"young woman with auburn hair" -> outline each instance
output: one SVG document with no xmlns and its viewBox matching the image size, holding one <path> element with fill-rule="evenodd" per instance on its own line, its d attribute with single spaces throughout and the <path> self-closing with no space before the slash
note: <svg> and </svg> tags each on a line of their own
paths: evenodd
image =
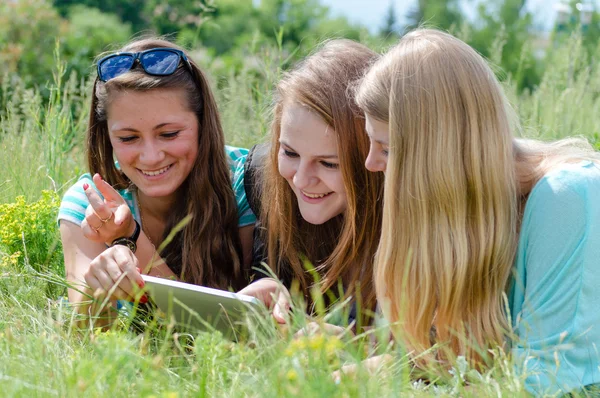
<svg viewBox="0 0 600 398">
<path fill-rule="evenodd" d="M 338 283 L 342 284 L 344 291 L 343 296 L 358 302 L 362 310 L 374 310 L 375 294 L 372 282 L 372 263 L 378 240 L 381 220 L 383 176 L 367 172 L 363 165 L 369 150 L 369 141 L 364 129 L 364 121 L 348 89 L 349 85 L 361 76 L 372 62 L 377 58 L 377 54 L 360 44 L 349 40 L 330 40 L 286 75 L 278 83 L 271 132 L 270 148 L 256 172 L 255 192 L 258 199 L 255 212 L 260 214 L 254 246 L 261 243 L 265 245 L 255 252 L 255 266 L 264 260 L 288 287 L 295 279 L 309 302 L 309 290 L 315 285 L 315 281 L 304 265 L 305 259 L 313 265 L 319 276 L 318 287 L 322 293 L 333 292 L 338 299 Z M 273 291 L 275 285 L 271 279 L 262 279 L 243 290 L 255 295 L 258 290 Z"/>
<path fill-rule="evenodd" d="M 132 42 L 117 52 L 98 60 L 98 78 L 94 81 L 87 140 L 88 167 L 91 174 L 84 175 L 64 195 L 58 216 L 64 252 L 67 279 L 77 288 L 69 289 L 69 299 L 82 312 L 106 312 L 106 308 L 90 308 L 89 296 L 97 297 L 100 304 L 106 298 L 115 305 L 118 299 L 134 301 L 135 285 L 144 285 L 139 271 L 155 276 L 174 277 L 191 283 L 224 289 L 239 289 L 248 284 L 254 216 L 247 203 L 243 183 L 244 164 L 248 150 L 226 146 L 216 103 L 205 75 L 182 49 L 164 40 L 146 39 Z M 191 217 L 160 253 L 155 251 L 186 216 Z"/>
<path fill-rule="evenodd" d="M 462 354 L 475 366 L 484 367 L 489 359 L 488 348 L 510 348 L 518 367 L 526 367 L 526 388 L 535 394 L 568 392 L 600 382 L 600 311 L 596 310 L 600 299 L 600 157 L 585 140 L 570 139 L 549 143 L 515 138 L 516 119 L 492 70 L 475 50 L 451 35 L 434 30 L 422 29 L 408 33 L 370 69 L 357 91 L 357 102 L 366 115 L 366 126 L 372 144 L 366 165 L 371 171 L 386 171 L 382 233 L 375 263 L 375 282 L 378 300 L 397 337 L 409 348 L 420 366 L 442 365 Z"/>
</svg>

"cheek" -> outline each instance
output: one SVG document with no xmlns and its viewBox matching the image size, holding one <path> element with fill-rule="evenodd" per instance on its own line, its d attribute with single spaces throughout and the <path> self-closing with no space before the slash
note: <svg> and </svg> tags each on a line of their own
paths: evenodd
<svg viewBox="0 0 600 398">
<path fill-rule="evenodd" d="M 124 145 L 121 143 L 113 143 L 112 148 L 113 146 L 113 155 L 120 164 L 125 165 L 128 163 L 132 162 L 135 157 L 136 152 L 133 145 Z"/>
<path fill-rule="evenodd" d="M 342 173 L 339 171 L 335 171 L 337 172 L 333 172 L 324 180 L 326 181 L 329 188 L 339 194 L 345 197 L 345 188 L 343 180 Z"/>
<path fill-rule="evenodd" d="M 291 179 L 294 177 L 295 173 L 296 172 L 294 163 L 287 158 L 287 157 L 280 155 L 278 159 L 278 168 L 280 175 L 286 179 Z"/>
<path fill-rule="evenodd" d="M 384 167 L 384 172 L 386 168 L 387 170 L 388 156 L 382 155 L 381 157 L 381 161 Z"/>
<path fill-rule="evenodd" d="M 197 157 L 198 157 L 198 148 L 197 143 L 192 143 L 190 147 L 189 146 L 188 157 L 187 155 L 188 159 L 192 162 L 195 162 Z"/>
</svg>

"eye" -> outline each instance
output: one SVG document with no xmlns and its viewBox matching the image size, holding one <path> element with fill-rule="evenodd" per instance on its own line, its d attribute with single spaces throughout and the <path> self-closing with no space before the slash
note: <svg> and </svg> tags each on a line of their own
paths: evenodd
<svg viewBox="0 0 600 398">
<path fill-rule="evenodd" d="M 175 131 L 173 132 L 169 132 L 163 133 L 160 135 L 164 138 L 171 139 L 177 137 L 179 135 L 180 131 Z"/>
<path fill-rule="evenodd" d="M 320 163 L 325 167 L 331 169 L 337 169 L 339 168 L 339 164 L 335 163 L 325 162 L 327 161 L 321 161 Z"/>
<path fill-rule="evenodd" d="M 119 141 L 125 143 L 131 142 L 137 139 L 139 137 L 135 136 L 128 136 L 124 137 L 118 137 Z"/>
<path fill-rule="evenodd" d="M 290 158 L 296 158 L 300 156 L 296 153 L 292 151 L 289 151 L 284 149 L 283 151 L 285 156 L 286 156 Z"/>
<path fill-rule="evenodd" d="M 389 155 L 389 151 L 386 149 L 382 149 L 382 151 L 381 151 L 383 155 L 387 157 Z"/>
</svg>

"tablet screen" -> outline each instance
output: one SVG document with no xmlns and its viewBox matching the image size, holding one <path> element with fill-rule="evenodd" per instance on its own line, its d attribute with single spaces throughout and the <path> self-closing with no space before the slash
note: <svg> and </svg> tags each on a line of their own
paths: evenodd
<svg viewBox="0 0 600 398">
<path fill-rule="evenodd" d="M 264 305 L 256 298 L 227 291 L 170 280 L 146 275 L 142 275 L 150 298 L 162 312 L 166 314 L 169 320 L 172 316 L 176 322 L 178 329 L 184 329 L 189 331 L 198 330 L 209 330 L 216 329 L 229 336 L 235 331 L 239 331 L 244 328 L 245 317 L 250 313 L 264 310 Z"/>
</svg>

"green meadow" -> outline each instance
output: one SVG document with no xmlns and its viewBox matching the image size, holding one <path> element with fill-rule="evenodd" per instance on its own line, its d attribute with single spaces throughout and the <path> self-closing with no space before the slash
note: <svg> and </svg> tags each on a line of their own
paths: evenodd
<svg viewBox="0 0 600 398">
<path fill-rule="evenodd" d="M 335 337 L 322 335 L 294 338 L 294 333 L 310 321 L 333 321 L 336 314 L 307 316 L 296 310 L 288 325 L 279 328 L 271 319 L 248 319 L 248 332 L 231 340 L 215 332 L 180 333 L 168 320 L 153 321 L 139 329 L 133 315 L 123 314 L 107 332 L 76 324 L 77 317 L 64 302 L 67 287 L 56 217 L 62 194 L 86 169 L 84 144 L 93 76 L 93 46 L 72 32 L 78 26 L 90 26 L 96 11 L 74 11 L 61 17 L 46 1 L 22 1 L 23 10 L 0 4 L 0 23 L 20 23 L 8 13 L 25 13 L 42 4 L 50 16 L 37 16 L 41 21 L 56 17 L 69 22 L 49 40 L 42 29 L 54 29 L 39 22 L 37 34 L 44 38 L 45 54 L 35 53 L 25 34 L 26 24 L 7 33 L 0 28 L 0 44 L 12 40 L 0 48 L 0 101 L 0 395 L 21 397 L 138 396 L 142 397 L 229 396 L 281 397 L 292 396 L 318 397 L 391 396 L 526 396 L 523 386 L 524 375 L 515 374 L 511 357 L 495 352 L 493 367 L 482 373 L 470 368 L 459 358 L 448 378 L 440 379 L 431 374 L 428 382 L 413 378 L 410 361 L 402 347 L 389 341 L 384 327 L 356 336 Z M 486 43 L 484 52 L 494 67 L 519 118 L 521 136 L 547 140 L 570 136 L 585 136 L 600 150 L 600 52 L 576 28 L 571 32 L 552 36 L 537 64 L 531 59 L 531 49 L 521 46 L 515 54 L 513 32 L 499 33 Z M 211 77 L 229 144 L 247 147 L 264 140 L 269 130 L 272 91 L 281 73 L 310 51 L 310 47 L 322 38 L 343 35 L 344 29 L 331 32 L 320 31 L 297 43 L 287 36 L 285 27 L 271 30 L 271 39 L 242 32 L 246 40 L 234 50 L 222 51 L 202 45 L 201 32 L 188 27 L 176 39 L 191 48 L 193 56 Z M 357 29 L 353 37 L 382 52 L 396 40 L 393 36 L 379 37 Z M 389 353 L 392 359 L 370 374 L 359 363 L 368 356 Z M 132 21 L 121 35 L 112 28 L 102 45 L 123 43 L 136 26 Z M 359 364 L 356 375 L 335 381 L 331 374 L 345 364 Z M 456 24 L 444 27 L 467 41 L 477 38 L 473 30 Z M 109 27 L 122 25 L 97 11 Z M 507 64 L 506 51 L 512 52 Z"/>
</svg>

